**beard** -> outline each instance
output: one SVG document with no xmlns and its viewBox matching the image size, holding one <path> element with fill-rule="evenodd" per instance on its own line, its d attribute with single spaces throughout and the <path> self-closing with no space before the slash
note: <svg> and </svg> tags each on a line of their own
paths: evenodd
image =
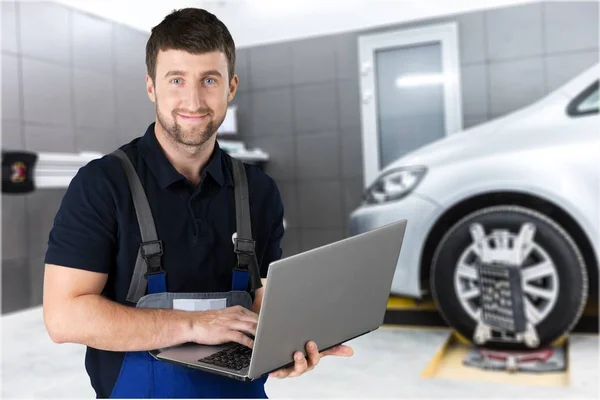
<svg viewBox="0 0 600 400">
<path fill-rule="evenodd" d="M 225 114 L 218 122 L 214 118 L 214 114 L 212 110 L 206 109 L 197 110 L 193 115 L 203 115 L 208 114 L 210 119 L 204 128 L 199 124 L 194 126 L 184 127 L 177 122 L 177 114 L 178 110 L 171 111 L 172 123 L 162 114 L 158 106 L 157 100 L 156 109 L 157 119 L 162 128 L 169 138 L 178 144 L 187 147 L 200 148 L 209 141 L 211 137 L 215 134 L 219 127 L 224 122 Z M 191 114 L 187 112 L 181 112 L 185 114 Z"/>
</svg>

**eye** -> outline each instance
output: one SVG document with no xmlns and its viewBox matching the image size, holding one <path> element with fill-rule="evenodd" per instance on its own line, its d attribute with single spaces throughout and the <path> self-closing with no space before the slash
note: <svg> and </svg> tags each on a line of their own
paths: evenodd
<svg viewBox="0 0 600 400">
<path fill-rule="evenodd" d="M 182 83 L 182 79 L 180 78 L 175 78 L 171 80 L 171 83 L 173 83 L 177 85 L 181 84 Z"/>
<path fill-rule="evenodd" d="M 209 84 L 207 85 L 212 85 L 216 84 L 216 80 L 213 78 L 205 78 L 205 83 Z"/>
</svg>

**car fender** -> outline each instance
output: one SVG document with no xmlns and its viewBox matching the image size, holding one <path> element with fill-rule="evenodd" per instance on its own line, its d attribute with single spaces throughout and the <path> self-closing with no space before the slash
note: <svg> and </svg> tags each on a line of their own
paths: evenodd
<svg viewBox="0 0 600 400">
<path fill-rule="evenodd" d="M 470 162 L 445 165 L 430 171 L 424 181 L 417 189 L 416 193 L 440 205 L 436 214 L 432 216 L 428 232 L 433 228 L 439 219 L 447 210 L 472 197 L 499 192 L 510 192 L 526 194 L 545 200 L 561 208 L 572 217 L 585 233 L 595 252 L 598 260 L 598 243 L 600 217 L 598 211 L 598 180 L 585 179 L 571 172 L 549 164 L 535 167 L 512 162 L 508 164 L 504 163 L 502 169 L 490 156 L 483 164 Z"/>
</svg>

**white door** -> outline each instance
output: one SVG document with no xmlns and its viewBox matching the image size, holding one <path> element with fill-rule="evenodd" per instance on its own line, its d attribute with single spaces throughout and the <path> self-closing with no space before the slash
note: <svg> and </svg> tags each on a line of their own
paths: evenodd
<svg viewBox="0 0 600 400">
<path fill-rule="evenodd" d="M 433 141 L 462 129 L 462 120 L 457 29 L 455 22 L 423 28 L 402 30 L 359 37 L 360 94 L 362 103 L 361 114 L 363 142 L 363 154 L 365 186 L 370 185 L 382 169 L 403 155 Z"/>
</svg>

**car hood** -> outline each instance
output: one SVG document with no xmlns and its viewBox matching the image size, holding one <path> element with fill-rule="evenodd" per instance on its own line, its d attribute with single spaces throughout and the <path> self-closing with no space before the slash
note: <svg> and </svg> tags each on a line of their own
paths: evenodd
<svg viewBox="0 0 600 400">
<path fill-rule="evenodd" d="M 488 156 L 505 152 L 540 146 L 540 136 L 544 135 L 542 142 L 546 145 L 551 145 L 554 140 L 559 141 L 569 140 L 563 135 L 549 135 L 543 125 L 557 124 L 557 120 L 548 117 L 554 115 L 561 119 L 564 113 L 565 105 L 568 98 L 562 92 L 555 92 L 554 94 L 530 106 L 502 117 L 454 134 L 426 145 L 402 157 L 386 167 L 381 173 L 400 167 L 419 165 L 432 166 Z"/>
</svg>

